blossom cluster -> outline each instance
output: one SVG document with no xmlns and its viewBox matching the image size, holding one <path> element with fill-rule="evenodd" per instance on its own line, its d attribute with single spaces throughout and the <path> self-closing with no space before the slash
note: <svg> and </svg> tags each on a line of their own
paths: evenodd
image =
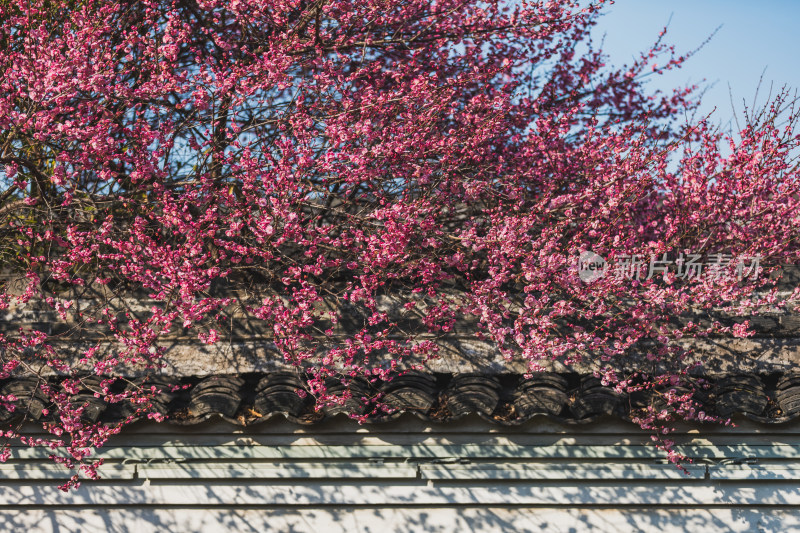
<svg viewBox="0 0 800 533">
<path fill-rule="evenodd" d="M 89 451 L 122 427 L 88 423 L 77 398 L 85 371 L 104 377 L 92 393 L 107 402 L 127 402 L 144 413 L 156 389 L 127 386 L 122 369 L 131 365 L 155 369 L 164 356 L 164 339 L 190 337 L 209 344 L 228 341 L 236 324 L 257 322 L 285 360 L 308 372 L 310 393 L 333 402 L 342 400 L 327 389 L 331 380 L 372 379 L 436 358 L 442 341 L 467 320 L 472 334 L 491 341 L 504 358 L 525 360 L 533 372 L 546 360 L 585 364 L 622 389 L 688 380 L 686 354 L 673 341 L 683 336 L 725 331 L 721 324 L 672 326 L 668 318 L 698 308 L 734 306 L 739 313 L 781 304 L 767 277 L 701 277 L 679 284 L 605 277 L 582 284 L 572 262 L 586 249 L 605 256 L 650 257 L 681 252 L 759 257 L 764 274 L 798 259 L 800 177 L 793 158 L 799 143 L 791 101 L 782 94 L 735 135 L 724 135 L 708 121 L 685 122 L 697 102 L 694 86 L 664 94 L 644 89 L 645 77 L 679 67 L 688 58 L 663 42 L 663 34 L 631 64 L 610 68 L 590 36 L 605 1 L 579 2 L 307 0 L 196 0 L 32 0 L 0 3 L 0 261 L 27 282 L 21 291 L 0 290 L 0 310 L 43 300 L 65 326 L 56 334 L 22 330 L 0 335 L 1 378 L 23 373 L 67 376 L 60 387 L 40 386 L 53 411 L 45 424 L 53 439 L 30 443 L 68 450 L 60 461 L 96 474 Z M 675 419 L 700 417 L 678 395 L 637 418 L 644 429 L 658 428 Z M 648 360 L 662 363 L 663 370 L 629 379 L 624 362 L 646 344 Z M 385 298 L 400 298 L 398 307 L 383 306 Z M 66 352 L 83 345 L 77 358 Z"/>
</svg>

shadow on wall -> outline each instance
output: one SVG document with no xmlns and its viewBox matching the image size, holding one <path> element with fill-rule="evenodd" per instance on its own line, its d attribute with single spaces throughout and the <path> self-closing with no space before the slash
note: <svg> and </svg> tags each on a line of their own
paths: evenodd
<svg viewBox="0 0 800 533">
<path fill-rule="evenodd" d="M 71 532 L 135 533 L 154 531 L 218 532 L 223 531 L 263 532 L 270 531 L 337 533 L 342 532 L 428 532 L 461 531 L 567 532 L 688 531 L 789 531 L 800 528 L 800 489 L 795 482 L 758 483 L 746 480 L 718 481 L 699 479 L 612 481 L 570 480 L 564 481 L 520 479 L 506 480 L 426 480 L 422 479 L 356 480 L 343 478 L 338 480 L 287 479 L 277 480 L 253 479 L 234 481 L 225 478 L 187 481 L 139 479 L 124 483 L 101 482 L 84 484 L 80 489 L 66 494 L 53 487 L 24 483 L 6 484 L 0 487 L 0 530 L 34 533 Z"/>
<path fill-rule="evenodd" d="M 544 531 L 561 533 L 657 531 L 728 532 L 790 531 L 800 527 L 800 514 L 795 510 L 767 508 L 735 509 L 654 509 L 650 508 L 624 509 L 507 508 L 499 507 L 482 508 L 380 509 L 361 508 L 311 509 L 214 509 L 191 507 L 166 509 L 143 509 L 25 510 L 5 511 L 0 514 L 0 528 L 4 531 L 52 532 L 65 533 L 82 532 L 137 533 L 155 531 L 213 532 L 228 531 L 262 533 L 266 531 L 337 533 L 441 532 L 460 531 L 503 532 L 537 532 Z"/>
</svg>

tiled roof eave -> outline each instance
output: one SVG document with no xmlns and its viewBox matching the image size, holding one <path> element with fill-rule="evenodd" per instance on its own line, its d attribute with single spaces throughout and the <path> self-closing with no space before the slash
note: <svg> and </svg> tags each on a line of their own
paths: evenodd
<svg viewBox="0 0 800 533">
<path fill-rule="evenodd" d="M 428 422 L 447 423 L 472 415 L 501 426 L 517 426 L 538 418 L 565 424 L 587 424 L 607 416 L 629 420 L 641 409 L 649 405 L 662 409 L 658 395 L 647 392 L 621 395 L 592 376 L 572 373 L 539 373 L 526 378 L 523 374 L 437 373 L 414 372 L 399 376 L 388 382 L 355 380 L 348 387 L 351 398 L 340 405 L 318 405 L 311 395 L 300 396 L 297 391 L 307 387 L 298 373 L 273 372 L 195 377 L 155 377 L 146 382 L 163 391 L 153 399 L 154 410 L 165 416 L 168 424 L 195 425 L 210 419 L 221 419 L 238 426 L 252 426 L 279 417 L 298 424 L 310 425 L 341 415 L 354 416 L 366 423 L 391 422 L 406 413 Z M 695 394 L 698 407 L 708 415 L 725 419 L 738 414 L 760 424 L 781 424 L 800 417 L 800 374 L 735 374 L 709 379 L 710 387 Z M 29 378 L 10 378 L 0 383 L 0 394 L 14 394 L 18 399 L 18 410 L 4 415 L 6 422 L 20 419 L 43 420 L 42 410 L 49 410 L 46 399 L 36 391 L 37 381 Z M 85 388 L 75 398 L 86 403 L 84 418 L 92 422 L 116 422 L 132 414 L 134 409 L 126 402 L 111 404 L 92 396 L 101 377 L 88 375 L 83 381 Z M 361 397 L 379 397 L 386 409 L 367 408 Z M 341 395 L 344 386 L 332 381 L 330 391 Z"/>
</svg>

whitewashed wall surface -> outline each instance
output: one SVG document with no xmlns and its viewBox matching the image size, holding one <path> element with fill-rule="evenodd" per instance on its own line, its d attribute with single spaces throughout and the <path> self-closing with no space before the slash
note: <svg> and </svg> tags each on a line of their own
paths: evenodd
<svg viewBox="0 0 800 533">
<path fill-rule="evenodd" d="M 79 489 L 65 494 L 56 488 L 66 475 L 37 450 L 15 448 L 13 459 L 0 468 L 0 531 L 55 532 L 241 531 L 346 532 L 509 531 L 601 532 L 654 531 L 800 531 L 800 423 L 765 426 L 743 419 L 734 427 L 684 427 L 676 437 L 679 451 L 694 459 L 686 474 L 665 463 L 663 457 L 633 425 L 610 417 L 585 424 L 561 424 L 540 416 L 518 427 L 498 427 L 473 415 L 447 424 L 432 424 L 406 414 L 393 422 L 363 427 L 341 416 L 316 425 L 300 426 L 278 417 L 252 427 L 238 428 L 218 419 L 189 427 L 142 423 L 104 448 L 103 480 L 84 482 Z"/>
</svg>

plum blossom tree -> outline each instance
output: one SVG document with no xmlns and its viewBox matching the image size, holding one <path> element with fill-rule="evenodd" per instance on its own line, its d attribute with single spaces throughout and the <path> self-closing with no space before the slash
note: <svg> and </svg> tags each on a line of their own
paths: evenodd
<svg viewBox="0 0 800 533">
<path fill-rule="evenodd" d="M 681 390 L 700 386 L 677 338 L 721 332 L 747 336 L 747 326 L 676 324 L 669 319 L 694 308 L 725 307 L 743 313 L 785 304 L 769 286 L 771 269 L 796 261 L 800 196 L 795 103 L 784 92 L 735 134 L 722 134 L 706 119 L 686 121 L 695 104 L 696 87 L 680 88 L 668 95 L 646 90 L 645 79 L 680 66 L 686 58 L 659 39 L 632 64 L 611 69 L 590 35 L 604 2 L 514 2 L 462 0 L 225 0 L 32 0 L 0 3 L 0 254 L 4 268 L 25 281 L 16 292 L 8 283 L 0 291 L 0 309 L 43 301 L 69 326 L 54 332 L 10 328 L 0 336 L 1 376 L 38 375 L 49 439 L 27 437 L 15 426 L 4 430 L 6 440 L 59 448 L 56 459 L 96 477 L 91 450 L 147 409 L 156 387 L 129 384 L 118 369 L 129 365 L 156 368 L 166 352 L 159 340 L 178 331 L 210 344 L 224 340 L 231 317 L 262 322 L 283 358 L 309 372 L 309 391 L 323 401 L 338 401 L 326 388 L 331 379 L 382 378 L 437 357 L 438 342 L 464 319 L 506 359 L 524 360 L 532 373 L 548 361 L 586 365 L 621 392 L 660 391 L 657 401 L 635 411 L 636 421 L 669 451 L 668 426 L 673 420 L 705 418 Z M 113 425 L 87 422 L 80 394 L 87 373 L 96 374 L 94 397 L 132 406 L 130 418 Z M 585 282 L 575 264 L 589 250 L 622 269 Z M 717 276 L 687 276 L 690 254 L 717 254 Z M 124 302 L 141 297 L 156 303 L 146 310 L 125 309 Z M 74 295 L 88 286 L 104 295 L 87 302 Z M 354 309 L 363 320 L 347 330 L 340 324 Z M 5 410 L 18 409 L 21 400 L 10 394 L 2 399 Z M 390 312 L 380 302 L 389 295 L 400 303 Z M 670 257 L 688 258 L 673 268 L 662 267 Z"/>
</svg>

